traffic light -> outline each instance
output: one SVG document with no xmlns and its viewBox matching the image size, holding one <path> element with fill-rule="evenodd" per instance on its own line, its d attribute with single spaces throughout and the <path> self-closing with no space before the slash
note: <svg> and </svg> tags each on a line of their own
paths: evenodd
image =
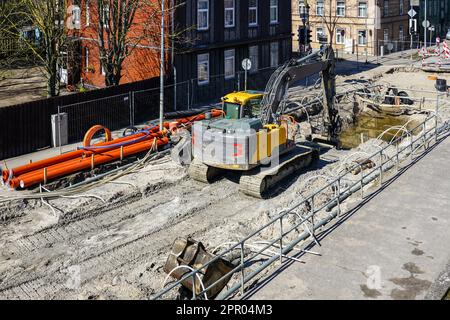
<svg viewBox="0 0 450 320">
<path fill-rule="evenodd" d="M 302 26 L 300 26 L 298 30 L 299 42 L 300 44 L 305 45 L 306 43 L 306 35 L 305 30 L 306 28 Z"/>
<path fill-rule="evenodd" d="M 308 28 L 306 32 L 307 32 L 306 39 L 306 43 L 309 44 L 312 42 L 312 30 L 311 30 Z"/>
</svg>

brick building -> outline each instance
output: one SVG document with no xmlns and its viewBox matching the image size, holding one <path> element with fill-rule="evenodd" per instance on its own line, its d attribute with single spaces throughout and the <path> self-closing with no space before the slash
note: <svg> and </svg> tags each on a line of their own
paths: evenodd
<svg viewBox="0 0 450 320">
<path fill-rule="evenodd" d="M 167 62 L 166 69 L 171 81 L 177 84 L 179 100 L 193 99 L 197 102 L 209 101 L 236 89 L 243 89 L 244 84 L 241 63 L 244 58 L 251 58 L 252 68 L 249 73 L 249 89 L 262 89 L 274 68 L 290 58 L 292 53 L 291 12 L 291 5 L 290 1 L 274 0 L 226 0 L 222 1 L 204 0 L 167 0 L 167 7 L 177 8 L 172 13 L 167 15 L 167 31 L 177 35 L 178 40 L 167 39 Z M 99 53 L 95 43 L 97 37 L 94 28 L 100 18 L 94 7 L 96 0 L 75 0 L 76 27 L 71 31 L 71 35 L 80 42 L 79 50 L 80 78 L 86 84 L 98 87 L 104 86 L 104 75 L 100 64 Z M 124 63 L 122 83 L 159 76 L 159 40 L 150 41 L 146 38 L 141 40 L 137 47 Z M 148 10 L 140 10 L 133 31 L 137 38 L 140 31 L 139 26 L 153 13 Z M 154 34 L 160 34 L 159 19 L 157 14 L 152 20 L 155 28 Z"/>
<path fill-rule="evenodd" d="M 72 40 L 72 45 L 69 51 L 70 68 L 77 74 L 72 77 L 72 82 L 82 81 L 85 86 L 92 87 L 105 87 L 105 73 L 100 61 L 100 53 L 98 44 L 99 32 L 98 22 L 101 15 L 98 11 L 95 0 L 73 0 L 68 10 L 72 13 L 72 19 L 69 20 L 69 35 Z M 126 58 L 123 64 L 121 84 L 132 82 L 159 76 L 160 71 L 159 52 L 159 39 L 157 35 L 160 33 L 160 13 L 158 0 L 145 0 L 146 4 L 137 11 L 128 35 L 129 39 L 128 42 L 127 50 L 132 50 L 130 55 Z M 149 24 L 149 20 L 153 22 L 155 38 L 143 33 L 143 26 Z M 109 7 L 104 7 L 105 14 L 109 14 Z M 166 0 L 169 6 L 170 0 Z M 106 29 L 106 21 L 104 26 Z"/>
<path fill-rule="evenodd" d="M 309 6 L 310 25 L 312 32 L 312 48 L 320 47 L 320 38 L 325 36 L 329 42 L 330 33 L 329 29 L 333 30 L 332 39 L 333 47 L 338 50 L 347 52 L 374 55 L 379 54 L 382 46 L 385 53 L 392 51 L 397 51 L 408 47 L 409 26 L 407 13 L 410 7 L 409 0 L 292 0 L 293 12 L 293 32 L 295 36 L 293 42 L 294 52 L 299 50 L 298 38 L 298 27 L 303 24 L 300 14 L 305 8 L 306 2 Z"/>
</svg>

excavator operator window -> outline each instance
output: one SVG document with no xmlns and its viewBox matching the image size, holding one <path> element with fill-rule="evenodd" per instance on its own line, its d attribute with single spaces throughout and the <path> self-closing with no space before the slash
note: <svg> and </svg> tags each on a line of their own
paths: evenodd
<svg viewBox="0 0 450 320">
<path fill-rule="evenodd" d="M 241 117 L 241 108 L 242 108 L 240 104 L 231 103 L 225 102 L 223 105 L 223 111 L 225 112 L 227 120 L 228 119 L 240 119 Z"/>
</svg>

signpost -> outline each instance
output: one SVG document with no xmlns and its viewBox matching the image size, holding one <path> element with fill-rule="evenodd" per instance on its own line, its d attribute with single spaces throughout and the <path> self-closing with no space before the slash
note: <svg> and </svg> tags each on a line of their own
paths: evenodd
<svg viewBox="0 0 450 320">
<path fill-rule="evenodd" d="M 410 42 L 411 57 L 409 58 L 412 60 L 413 39 L 413 35 L 417 32 L 417 19 L 413 19 L 417 13 L 411 6 L 411 8 L 408 12 L 409 17 L 410 15 L 409 24 Z M 411 4 L 412 6 L 412 3 Z"/>
<path fill-rule="evenodd" d="M 248 72 L 252 67 L 252 63 L 250 59 L 247 58 L 242 61 L 242 68 L 244 69 L 245 73 L 245 91 L 247 91 Z"/>
</svg>

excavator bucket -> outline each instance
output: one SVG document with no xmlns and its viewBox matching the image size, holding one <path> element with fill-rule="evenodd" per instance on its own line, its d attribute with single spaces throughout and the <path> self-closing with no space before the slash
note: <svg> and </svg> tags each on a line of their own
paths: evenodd
<svg viewBox="0 0 450 320">
<path fill-rule="evenodd" d="M 191 239 L 184 239 L 180 238 L 174 241 L 174 244 L 163 269 L 166 273 L 178 280 L 191 271 L 190 268 L 196 269 L 200 268 L 217 256 L 207 252 L 202 243 Z M 220 258 L 202 269 L 195 278 L 189 277 L 182 282 L 183 286 L 192 292 L 195 290 L 195 294 L 200 298 L 204 296 L 201 292 L 213 284 L 218 281 L 218 283 L 206 291 L 207 298 L 211 299 L 218 295 L 228 282 L 231 277 L 230 271 L 234 268 L 230 262 Z"/>
</svg>

